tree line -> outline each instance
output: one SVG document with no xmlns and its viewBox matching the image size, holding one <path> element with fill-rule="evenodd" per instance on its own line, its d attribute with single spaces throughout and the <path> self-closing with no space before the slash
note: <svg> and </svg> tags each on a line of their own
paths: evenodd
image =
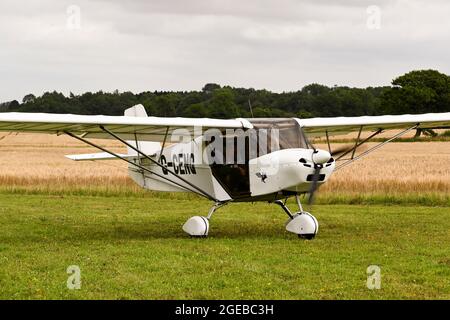
<svg viewBox="0 0 450 320">
<path fill-rule="evenodd" d="M 237 88 L 211 83 L 206 84 L 201 91 L 178 92 L 158 91 L 137 93 L 116 91 L 111 93 L 101 91 L 94 93 L 89 92 L 79 95 L 71 94 L 67 96 L 58 92 L 47 92 L 40 96 L 28 94 L 20 102 L 16 100 L 0 103 L 0 112 L 31 112 L 116 115 L 123 115 L 124 109 L 137 104 L 143 104 L 149 115 L 165 117 L 200 117 L 223 118 L 250 117 L 301 117 L 299 118 L 373 115 L 411 113 L 450 112 L 450 77 L 435 70 L 417 70 L 405 74 L 393 80 L 391 86 L 359 88 L 340 86 L 329 87 L 321 84 L 310 84 L 297 91 L 277 93 L 249 88 Z"/>
</svg>

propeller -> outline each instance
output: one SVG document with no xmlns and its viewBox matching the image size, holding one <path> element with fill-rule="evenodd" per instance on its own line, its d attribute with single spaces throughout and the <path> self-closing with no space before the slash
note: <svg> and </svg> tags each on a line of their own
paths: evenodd
<svg viewBox="0 0 450 320">
<path fill-rule="evenodd" d="M 318 187 L 318 182 L 320 178 L 320 173 L 321 169 L 325 166 L 323 165 L 329 161 L 330 161 L 332 155 L 331 154 L 327 152 L 322 150 L 314 149 L 312 155 L 312 160 L 314 164 L 314 172 L 312 177 L 312 181 L 309 192 L 308 205 L 312 205 L 314 198 L 315 193 Z"/>
<path fill-rule="evenodd" d="M 332 151 L 331 150 L 331 155 L 334 156 L 342 154 L 347 152 L 353 149 L 354 146 L 352 145 L 345 145 L 343 146 Z"/>
<path fill-rule="evenodd" d="M 318 183 L 318 181 L 320 177 L 320 172 L 323 167 L 323 165 L 321 164 L 314 164 L 314 175 L 313 173 L 312 183 L 309 192 L 308 204 L 311 205 L 313 204 L 314 200 L 314 195 L 317 189 Z"/>
<path fill-rule="evenodd" d="M 335 156 L 347 153 L 352 151 L 355 147 L 356 146 L 351 144 L 349 145 L 345 145 L 336 149 L 332 151 L 331 150 L 331 155 L 334 156 Z M 363 145 L 358 145 L 357 148 L 357 150 L 361 152 L 365 150 L 367 150 L 367 146 Z"/>
<path fill-rule="evenodd" d="M 318 187 L 318 182 L 320 178 L 320 174 L 321 170 L 327 162 L 334 161 L 332 157 L 342 154 L 344 154 L 351 151 L 354 147 L 353 145 L 345 145 L 341 147 L 334 150 L 329 153 L 327 151 L 321 150 L 315 148 L 313 149 L 312 160 L 314 164 L 314 171 L 310 188 L 309 192 L 308 205 L 312 205 L 314 201 L 314 196 L 316 191 Z"/>
</svg>

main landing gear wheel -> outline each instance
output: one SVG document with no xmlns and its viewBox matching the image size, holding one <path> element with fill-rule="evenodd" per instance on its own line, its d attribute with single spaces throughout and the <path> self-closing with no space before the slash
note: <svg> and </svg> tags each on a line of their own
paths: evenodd
<svg viewBox="0 0 450 320">
<path fill-rule="evenodd" d="M 307 212 L 303 211 L 300 201 L 298 196 L 296 196 L 297 203 L 300 211 L 294 214 L 293 215 L 283 202 L 279 200 L 275 201 L 275 203 L 283 208 L 283 209 L 289 217 L 285 225 L 287 231 L 291 232 L 298 235 L 298 237 L 304 239 L 311 240 L 317 235 L 319 225 L 317 220 L 314 216 Z"/>
<path fill-rule="evenodd" d="M 207 238 L 209 231 L 209 222 L 214 212 L 219 208 L 227 204 L 228 203 L 216 203 L 210 210 L 207 217 L 200 216 L 196 216 L 192 217 L 186 221 L 182 228 L 184 231 L 192 237 L 201 238 Z"/>
<path fill-rule="evenodd" d="M 194 216 L 187 220 L 185 224 L 183 226 L 183 230 L 187 233 L 192 237 L 196 237 L 201 238 L 207 237 L 209 230 L 209 221 L 206 217 L 198 216 Z"/>
</svg>

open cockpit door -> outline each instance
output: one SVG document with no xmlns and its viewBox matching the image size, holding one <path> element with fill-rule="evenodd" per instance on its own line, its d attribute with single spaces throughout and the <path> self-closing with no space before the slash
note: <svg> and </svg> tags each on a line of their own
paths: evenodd
<svg viewBox="0 0 450 320">
<path fill-rule="evenodd" d="M 223 146 L 218 150 L 214 149 L 214 154 L 216 162 L 210 160 L 212 173 L 216 179 L 234 200 L 251 196 L 251 190 L 252 180 L 261 180 L 261 175 L 251 174 L 254 170 L 248 166 L 252 160 L 280 150 L 291 149 L 308 149 L 309 145 L 300 125 L 296 119 L 273 119 L 256 118 L 252 119 L 245 119 L 254 127 L 245 131 L 241 130 L 224 130 L 221 137 Z"/>
</svg>

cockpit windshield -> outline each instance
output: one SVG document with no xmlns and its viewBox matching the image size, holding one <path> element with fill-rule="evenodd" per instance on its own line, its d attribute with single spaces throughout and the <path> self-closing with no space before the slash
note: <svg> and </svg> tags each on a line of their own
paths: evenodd
<svg viewBox="0 0 450 320">
<path fill-rule="evenodd" d="M 265 144 L 267 145 L 267 153 L 279 150 L 294 148 L 308 148 L 308 143 L 303 131 L 297 121 L 291 118 L 283 119 L 273 119 L 258 118 L 254 119 L 246 119 L 253 124 L 255 132 L 257 132 L 257 143 L 259 146 Z M 264 152 L 258 152 L 258 157 L 266 153 Z M 262 140 L 266 139 L 266 141 Z"/>
</svg>

